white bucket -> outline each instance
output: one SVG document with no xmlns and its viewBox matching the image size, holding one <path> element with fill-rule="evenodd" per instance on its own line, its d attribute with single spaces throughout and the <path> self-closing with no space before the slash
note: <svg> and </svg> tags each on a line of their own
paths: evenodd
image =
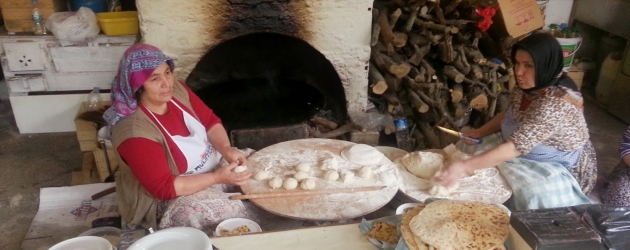
<svg viewBox="0 0 630 250">
<path fill-rule="evenodd" d="M 569 69 L 573 61 L 575 52 L 580 48 L 582 37 L 577 37 L 579 38 L 556 38 L 562 47 L 564 60 L 563 63 L 563 70 L 566 70 L 565 71 Z"/>
</svg>

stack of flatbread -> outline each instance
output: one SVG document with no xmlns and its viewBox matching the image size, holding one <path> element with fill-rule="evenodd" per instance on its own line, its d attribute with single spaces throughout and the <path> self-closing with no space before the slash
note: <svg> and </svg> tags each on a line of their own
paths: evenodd
<svg viewBox="0 0 630 250">
<path fill-rule="evenodd" d="M 488 250 L 495 250 L 504 249 L 504 243 L 509 233 L 509 217 L 505 210 L 496 206 L 478 202 L 454 201 L 443 200 L 433 202 L 427 205 L 422 205 L 408 211 L 402 216 L 401 227 L 402 235 L 410 250 L 429 250 L 433 249 L 440 250 L 471 249 Z"/>
</svg>

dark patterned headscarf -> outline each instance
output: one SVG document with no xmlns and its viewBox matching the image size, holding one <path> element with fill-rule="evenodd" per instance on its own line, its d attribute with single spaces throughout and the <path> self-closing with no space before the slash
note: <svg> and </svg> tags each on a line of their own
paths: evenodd
<svg viewBox="0 0 630 250">
<path fill-rule="evenodd" d="M 120 119 L 130 115 L 137 109 L 138 100 L 135 95 L 136 91 L 143 86 L 144 82 L 148 79 L 155 69 L 159 67 L 162 63 L 167 62 L 172 72 L 174 69 L 174 64 L 173 60 L 165 55 L 157 48 L 151 45 L 145 44 L 135 44 L 126 50 L 119 64 L 118 72 L 112 83 L 111 94 L 112 106 L 106 110 L 103 116 L 110 126 L 115 125 Z"/>
<path fill-rule="evenodd" d="M 552 86 L 563 86 L 578 91 L 577 85 L 562 71 L 564 60 L 562 48 L 557 40 L 549 34 L 543 33 L 537 33 L 529 36 L 515 44 L 512 48 L 511 55 L 513 62 L 516 62 L 515 57 L 517 50 L 522 50 L 528 52 L 533 59 L 535 72 L 535 87 L 528 89 L 522 89 L 524 92 L 529 93 Z"/>
</svg>

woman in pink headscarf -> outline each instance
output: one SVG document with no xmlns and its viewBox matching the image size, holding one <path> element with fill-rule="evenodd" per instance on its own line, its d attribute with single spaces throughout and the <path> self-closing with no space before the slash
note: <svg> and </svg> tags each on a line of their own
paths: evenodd
<svg viewBox="0 0 630 250">
<path fill-rule="evenodd" d="M 246 184 L 252 174 L 248 171 L 238 173 L 232 172 L 236 165 L 246 165 L 246 159 L 242 152 L 231 147 L 227 134 L 218 117 L 183 83 L 175 80 L 173 75 L 174 65 L 173 60 L 166 56 L 156 47 L 145 44 L 136 44 L 128 49 L 121 60 L 118 73 L 112 84 L 111 97 L 113 104 L 103 116 L 112 128 L 112 140 L 119 157 L 120 175 L 117 179 L 117 191 L 118 207 L 124 223 L 131 227 L 140 226 L 147 228 L 160 229 L 179 226 L 195 227 L 210 234 L 221 220 L 237 217 L 247 217 L 247 211 L 241 202 L 230 200 L 226 188 Z M 230 164 L 224 167 L 219 167 L 219 162 L 222 157 Z"/>
</svg>

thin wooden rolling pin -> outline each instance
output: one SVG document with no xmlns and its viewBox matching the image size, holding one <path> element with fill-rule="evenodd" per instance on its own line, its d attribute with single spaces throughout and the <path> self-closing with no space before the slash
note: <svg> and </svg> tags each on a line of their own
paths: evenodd
<svg viewBox="0 0 630 250">
<path fill-rule="evenodd" d="M 256 199 L 263 198 L 270 198 L 287 197 L 298 196 L 321 195 L 325 194 L 346 193 L 364 192 L 369 191 L 373 191 L 380 190 L 388 186 L 372 186 L 370 187 L 348 188 L 335 189 L 313 190 L 308 190 L 285 192 L 277 192 L 259 193 L 255 193 L 243 195 L 235 195 L 230 197 L 231 200 Z"/>
</svg>

